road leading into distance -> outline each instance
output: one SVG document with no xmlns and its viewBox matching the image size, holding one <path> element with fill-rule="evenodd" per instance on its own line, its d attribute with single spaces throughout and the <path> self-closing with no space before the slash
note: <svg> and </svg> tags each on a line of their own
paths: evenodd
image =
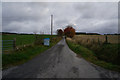
<svg viewBox="0 0 120 80">
<path fill-rule="evenodd" d="M 60 42 L 51 48 L 37 56 L 33 59 L 24 64 L 23 64 L 19 66 L 14 67 L 3 71 L 3 78 L 117 78 L 119 77 L 120 79 L 120 74 L 116 72 L 104 69 L 93 64 L 89 62 L 88 62 L 82 58 L 77 57 L 76 53 L 70 50 L 66 43 L 65 39 L 63 38 Z"/>
</svg>

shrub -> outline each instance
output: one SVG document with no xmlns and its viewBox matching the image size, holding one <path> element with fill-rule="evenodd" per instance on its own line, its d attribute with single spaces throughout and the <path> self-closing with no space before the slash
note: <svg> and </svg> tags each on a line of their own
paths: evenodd
<svg viewBox="0 0 120 80">
<path fill-rule="evenodd" d="M 72 38 L 75 34 L 75 30 L 72 26 L 68 25 L 67 28 L 64 29 L 64 34 L 68 37 Z"/>
</svg>

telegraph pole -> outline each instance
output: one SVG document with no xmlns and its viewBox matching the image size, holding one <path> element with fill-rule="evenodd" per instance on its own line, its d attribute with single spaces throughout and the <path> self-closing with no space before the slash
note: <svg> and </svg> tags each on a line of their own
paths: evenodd
<svg viewBox="0 0 120 80">
<path fill-rule="evenodd" d="M 53 30 L 52 32 L 53 28 L 53 15 L 51 15 L 51 36 L 52 34 Z"/>
</svg>

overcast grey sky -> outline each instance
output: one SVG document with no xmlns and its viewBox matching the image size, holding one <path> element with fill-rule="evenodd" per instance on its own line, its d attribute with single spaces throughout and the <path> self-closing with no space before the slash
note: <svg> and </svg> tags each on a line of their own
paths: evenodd
<svg viewBox="0 0 120 80">
<path fill-rule="evenodd" d="M 53 14 L 54 16 L 54 25 L 53 32 L 55 33 L 57 29 L 62 28 L 60 29 L 64 29 L 68 24 L 73 24 L 76 31 L 85 32 L 89 32 L 108 33 L 117 33 L 118 31 L 118 3 L 116 2 L 98 2 L 100 3 L 94 2 L 3 2 L 2 5 L 2 31 L 17 32 L 38 32 L 50 33 L 50 15 Z"/>
</svg>

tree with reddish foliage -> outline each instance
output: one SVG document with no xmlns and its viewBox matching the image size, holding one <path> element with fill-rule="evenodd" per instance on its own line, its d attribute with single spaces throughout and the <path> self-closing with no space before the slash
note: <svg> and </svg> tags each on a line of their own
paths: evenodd
<svg viewBox="0 0 120 80">
<path fill-rule="evenodd" d="M 64 34 L 68 37 L 72 38 L 75 34 L 75 30 L 72 26 L 68 25 L 64 30 Z"/>
<path fill-rule="evenodd" d="M 64 33 L 62 29 L 58 29 L 57 32 L 58 36 L 63 36 L 63 32 Z"/>
</svg>

